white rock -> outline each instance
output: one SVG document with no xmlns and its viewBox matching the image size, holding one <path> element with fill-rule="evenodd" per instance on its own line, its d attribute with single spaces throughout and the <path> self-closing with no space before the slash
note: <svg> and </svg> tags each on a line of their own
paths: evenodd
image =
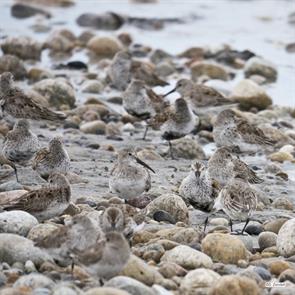
<svg viewBox="0 0 295 295">
<path fill-rule="evenodd" d="M 208 288 L 213 286 L 218 280 L 221 276 L 217 273 L 209 269 L 201 268 L 190 271 L 187 275 L 186 275 L 182 281 L 180 286 L 180 290 L 185 294 L 188 295 L 193 294 L 191 295 L 196 294 L 196 289 L 201 288 Z"/>
<path fill-rule="evenodd" d="M 51 279 L 41 274 L 33 273 L 32 274 L 21 276 L 13 285 L 13 287 L 17 288 L 18 287 L 29 287 L 33 289 L 38 288 L 52 288 L 55 284 Z"/>
<path fill-rule="evenodd" d="M 283 145 L 285 146 L 281 147 L 279 151 L 282 152 L 290 153 L 291 154 L 293 153 L 295 149 L 294 146 L 290 145 Z"/>
<path fill-rule="evenodd" d="M 187 269 L 191 269 L 203 267 L 206 268 L 212 268 L 213 264 L 212 259 L 207 255 L 186 245 L 181 245 L 171 249 L 173 250 L 166 251 L 164 255 L 162 256 L 161 261 L 170 262 L 172 262 L 177 264 Z"/>
<path fill-rule="evenodd" d="M 103 89 L 104 87 L 101 82 L 100 82 L 96 80 L 88 80 L 84 82 L 82 86 L 82 92 L 87 93 L 100 93 Z"/>
<path fill-rule="evenodd" d="M 277 247 L 279 254 L 285 257 L 289 257 L 290 256 L 295 255 L 295 218 L 288 220 L 281 228 L 278 234 L 277 241 Z"/>
<path fill-rule="evenodd" d="M 16 210 L 12 210 L 14 211 L 8 211 L 0 213 L 0 232 L 3 233 L 14 233 L 22 236 L 26 236 L 32 227 L 36 226 L 38 224 L 38 220 L 35 217 L 28 213 L 24 211 Z"/>
</svg>

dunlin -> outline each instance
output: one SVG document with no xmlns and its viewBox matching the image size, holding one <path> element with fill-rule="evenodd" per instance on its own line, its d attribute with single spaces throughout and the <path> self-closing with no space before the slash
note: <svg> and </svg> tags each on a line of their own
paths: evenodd
<svg viewBox="0 0 295 295">
<path fill-rule="evenodd" d="M 214 192 L 213 183 L 204 164 L 198 161 L 197 161 L 192 164 L 192 169 L 187 177 L 184 178 L 179 188 L 179 194 L 189 203 L 195 208 L 207 211 L 210 210 L 213 205 L 214 201 Z"/>
<path fill-rule="evenodd" d="M 49 235 L 44 238 L 42 237 L 35 241 L 36 246 L 46 249 L 46 250 L 55 260 L 59 264 L 66 266 L 72 263 L 75 251 L 84 251 L 89 248 L 95 245 L 97 240 L 103 238 L 104 235 L 97 223 L 87 216 L 79 214 L 71 218 L 65 225 L 61 225 Z"/>
<path fill-rule="evenodd" d="M 260 150 L 263 145 L 273 145 L 275 142 L 266 136 L 261 129 L 255 126 L 249 122 L 244 118 L 238 116 L 233 110 L 228 109 L 219 113 L 213 126 L 213 135 L 217 146 L 221 146 L 232 147 L 234 146 L 239 148 L 241 152 L 256 152 Z"/>
<path fill-rule="evenodd" d="M 110 65 L 108 71 L 108 75 L 111 81 L 112 85 L 116 88 L 121 91 L 126 89 L 131 79 L 131 68 L 132 62 L 131 55 L 129 52 L 125 51 L 119 51 L 114 57 L 111 64 Z"/>
<path fill-rule="evenodd" d="M 110 191 L 116 194 L 120 197 L 124 199 L 131 199 L 141 195 L 144 191 L 148 191 L 151 187 L 151 177 L 148 169 L 155 173 L 154 170 L 145 163 L 135 156 L 132 150 L 127 148 L 128 149 L 123 149 L 118 152 L 118 158 L 114 165 L 110 175 L 109 184 Z"/>
<path fill-rule="evenodd" d="M 256 209 L 257 203 L 257 193 L 243 177 L 237 174 L 220 192 L 215 202 L 213 209 L 219 211 L 217 210 L 222 210 L 229 216 L 230 220 L 231 232 L 232 230 L 232 221 L 235 220 L 241 221 L 245 221 L 245 224 L 243 228 L 241 233 L 243 234 L 246 227 L 249 221 L 251 216 Z"/>
<path fill-rule="evenodd" d="M 110 232 L 106 234 L 104 239 L 100 239 L 95 245 L 89 248 L 85 251 L 76 251 L 76 256 L 79 263 L 86 268 L 87 272 L 94 277 L 108 280 L 117 275 L 124 267 L 127 263 L 129 259 L 130 255 L 130 249 L 129 245 L 127 241 L 121 233 L 115 232 Z"/>
<path fill-rule="evenodd" d="M 59 173 L 55 173 L 49 176 L 49 184 L 39 189 L 33 190 L 26 193 L 18 198 L 15 203 L 5 205 L 4 208 L 6 210 L 20 210 L 25 211 L 33 215 L 40 221 L 46 220 L 62 214 L 64 210 L 68 207 L 70 201 L 71 195 L 71 190 L 70 185 L 66 177 Z"/>
<path fill-rule="evenodd" d="M 173 89 L 164 95 L 166 96 L 174 92 L 178 92 L 183 98 L 187 99 L 195 113 L 198 113 L 198 109 L 203 107 L 207 107 L 218 106 L 226 104 L 233 104 L 233 101 L 232 101 L 213 88 L 206 86 L 202 84 L 197 84 L 192 81 L 188 79 L 180 79 L 177 83 L 174 89 Z"/>
<path fill-rule="evenodd" d="M 125 227 L 125 218 L 123 213 L 122 210 L 116 207 L 109 207 L 103 212 L 101 220 L 101 226 L 104 232 L 108 232 L 113 231 L 123 232 Z"/>
<path fill-rule="evenodd" d="M 28 96 L 19 88 L 13 85 L 13 75 L 9 72 L 4 72 L 0 77 L 0 105 L 2 113 L 9 115 L 15 118 L 31 119 L 35 120 L 39 120 L 60 121 L 66 118 L 65 114 L 58 112 L 54 112 L 47 108 L 39 104 L 34 101 Z"/>
<path fill-rule="evenodd" d="M 60 137 L 54 137 L 49 143 L 49 148 L 43 148 L 37 152 L 35 157 L 33 161 L 32 168 L 38 172 L 42 177 L 47 178 L 51 173 L 58 172 L 65 174 L 69 171 L 70 167 L 70 159 L 66 150 L 63 145 L 62 138 Z"/>
<path fill-rule="evenodd" d="M 167 140 L 169 144 L 170 154 L 174 159 L 172 151 L 171 140 L 177 139 L 183 137 L 191 132 L 198 126 L 199 122 L 199 118 L 192 112 L 187 103 L 183 98 L 177 98 L 174 104 L 174 108 L 167 109 L 166 117 L 166 121 L 162 124 L 161 129 L 163 139 Z"/>
<path fill-rule="evenodd" d="M 257 176 L 255 172 L 244 162 L 237 157 L 230 148 L 226 147 L 222 147 L 217 149 L 211 157 L 208 162 L 208 171 L 211 178 L 217 181 L 220 185 L 224 186 L 238 173 L 246 180 L 251 183 L 260 183 L 264 181 Z"/>
<path fill-rule="evenodd" d="M 14 126 L 13 130 L 9 131 L 5 138 L 4 145 L 2 151 L 3 155 L 8 159 L 13 162 L 18 164 L 25 165 L 35 154 L 40 148 L 40 144 L 38 138 L 30 129 L 30 125 L 28 121 L 24 119 L 20 119 Z"/>
</svg>

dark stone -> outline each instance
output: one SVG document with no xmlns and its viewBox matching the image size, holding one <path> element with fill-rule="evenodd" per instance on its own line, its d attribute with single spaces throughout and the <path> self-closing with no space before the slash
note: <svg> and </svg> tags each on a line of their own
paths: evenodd
<svg viewBox="0 0 295 295">
<path fill-rule="evenodd" d="M 249 235 L 258 235 L 262 232 L 264 231 L 263 226 L 259 224 L 260 225 L 256 224 L 251 224 L 247 226 L 245 230 Z"/>
<path fill-rule="evenodd" d="M 160 211 L 156 211 L 153 215 L 153 219 L 159 222 L 163 221 L 168 222 L 172 224 L 175 224 L 176 222 L 175 218 L 172 216 L 167 212 L 163 210 L 158 210 Z"/>
<path fill-rule="evenodd" d="M 38 14 L 44 15 L 45 17 L 50 18 L 51 16 L 51 14 L 50 13 L 38 8 L 24 4 L 18 3 L 11 6 L 11 14 L 13 17 L 22 19 L 24 18 L 28 18 Z"/>
</svg>

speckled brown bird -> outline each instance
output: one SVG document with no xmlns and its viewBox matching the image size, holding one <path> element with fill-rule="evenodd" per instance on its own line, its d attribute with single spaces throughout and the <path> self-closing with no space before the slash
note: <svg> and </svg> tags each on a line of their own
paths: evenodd
<svg viewBox="0 0 295 295">
<path fill-rule="evenodd" d="M 60 112 L 55 112 L 37 103 L 33 100 L 27 95 L 19 88 L 13 85 L 13 75 L 9 72 L 4 72 L 0 77 L 0 107 L 3 114 L 9 115 L 15 118 L 31 119 L 35 120 L 39 120 L 60 121 L 66 118 L 65 114 Z"/>
</svg>

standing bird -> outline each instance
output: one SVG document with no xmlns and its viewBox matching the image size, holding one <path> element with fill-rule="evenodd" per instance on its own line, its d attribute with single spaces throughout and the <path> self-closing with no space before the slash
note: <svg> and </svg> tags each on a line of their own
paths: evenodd
<svg viewBox="0 0 295 295">
<path fill-rule="evenodd" d="M 123 106 L 127 112 L 131 115 L 143 120 L 149 119 L 157 114 L 162 112 L 165 107 L 166 109 L 168 102 L 164 100 L 161 96 L 157 95 L 152 89 L 145 85 L 144 81 L 133 79 L 123 94 Z M 144 140 L 147 134 L 148 129 L 149 125 L 147 123 L 143 139 Z"/>
<path fill-rule="evenodd" d="M 206 169 L 205 165 L 198 161 L 192 164 L 191 170 L 188 176 L 183 179 L 179 188 L 179 194 L 189 203 L 195 208 L 202 210 L 209 211 L 212 207 L 214 202 L 215 196 L 215 190 L 213 186 L 213 183 Z"/>
<path fill-rule="evenodd" d="M 251 216 L 256 209 L 257 203 L 257 193 L 241 175 L 237 174 L 220 192 L 215 202 L 213 209 L 219 211 L 217 210 L 222 210 L 228 215 L 230 219 L 230 223 L 231 231 L 233 231 L 232 224 L 232 220 L 245 221 L 245 224 L 243 228 L 241 233 L 243 234 L 246 227 L 250 220 Z"/>
<path fill-rule="evenodd" d="M 15 118 L 31 119 L 35 120 L 39 120 L 60 121 L 66 118 L 65 114 L 58 112 L 54 112 L 47 108 L 39 104 L 34 101 L 28 96 L 19 88 L 13 85 L 13 75 L 9 72 L 4 72 L 0 77 L 0 107 L 3 114 L 10 115 Z"/>
<path fill-rule="evenodd" d="M 192 108 L 195 113 L 199 113 L 199 109 L 203 107 L 214 107 L 227 104 L 234 104 L 234 102 L 226 97 L 222 94 L 213 88 L 206 86 L 202 84 L 197 84 L 192 81 L 188 79 L 180 79 L 177 83 L 174 89 L 173 89 L 164 95 L 166 96 L 174 92 L 177 92 L 189 102 Z"/>
<path fill-rule="evenodd" d="M 163 122 L 161 126 L 162 138 L 168 141 L 171 158 L 175 158 L 173 156 L 171 141 L 172 140 L 180 138 L 190 133 L 198 126 L 199 122 L 199 118 L 192 112 L 187 103 L 183 98 L 177 98 L 172 108 L 167 108 L 165 114 L 160 114 L 152 120 L 157 121 L 158 119 Z"/>
<path fill-rule="evenodd" d="M 107 232 L 105 237 L 97 241 L 96 244 L 88 248 L 84 251 L 80 251 L 76 250 L 75 255 L 77 260 L 80 265 L 84 266 L 89 274 L 101 280 L 108 280 L 120 273 L 120 272 L 124 267 L 127 263 L 130 257 L 130 247 L 127 241 L 121 233 L 117 232 Z"/>
<path fill-rule="evenodd" d="M 256 152 L 261 150 L 261 146 L 266 145 L 273 145 L 275 142 L 266 136 L 261 129 L 255 126 L 249 122 L 244 118 L 238 116 L 233 110 L 228 109 L 219 113 L 213 126 L 213 135 L 216 145 L 220 147 L 224 146 L 229 147 L 238 147 L 241 152 Z"/>
<path fill-rule="evenodd" d="M 217 149 L 211 157 L 208 162 L 208 172 L 211 178 L 218 182 L 222 186 L 226 185 L 229 181 L 233 179 L 237 173 L 250 183 L 261 183 L 264 181 L 256 175 L 255 171 L 252 170 L 246 163 L 241 160 L 234 154 L 230 148 L 226 147 L 222 147 Z"/>
<path fill-rule="evenodd" d="M 18 198 L 14 203 L 5 205 L 2 207 L 6 210 L 20 210 L 25 211 L 31 214 L 36 217 L 39 221 L 43 221 L 58 216 L 64 212 L 64 211 L 69 205 L 71 197 L 71 190 L 70 185 L 66 177 L 59 173 L 55 173 L 49 176 L 49 184 L 39 189 L 33 190 L 26 193 Z"/>
<path fill-rule="evenodd" d="M 123 232 L 125 227 L 125 218 L 124 214 L 121 209 L 120 209 L 116 207 L 108 207 L 110 208 L 106 208 L 101 217 L 101 226 L 103 231 L 106 232 L 114 231 Z"/>
<path fill-rule="evenodd" d="M 109 187 L 111 192 L 117 194 L 121 198 L 126 200 L 130 199 L 135 198 L 151 188 L 151 177 L 148 169 L 155 173 L 155 171 L 145 163 L 134 155 L 130 149 L 125 149 L 118 151 L 118 157 L 111 172 L 109 182 Z"/>
<path fill-rule="evenodd" d="M 38 172 L 42 177 L 46 179 L 51 173 L 57 172 L 65 174 L 69 171 L 70 167 L 70 159 L 67 152 L 64 147 L 62 141 L 62 137 L 54 137 L 49 143 L 49 148 L 43 148 L 37 152 L 35 157 L 33 161 L 32 168 Z"/>
<path fill-rule="evenodd" d="M 119 90 L 124 91 L 127 87 L 131 79 L 131 69 L 132 61 L 131 59 L 132 57 L 130 53 L 126 51 L 119 51 L 114 57 L 108 69 L 108 76 L 113 86 Z"/>
<path fill-rule="evenodd" d="M 16 180 L 18 183 L 19 181 L 18 176 L 17 169 L 14 163 L 9 160 L 1 154 L 0 155 L 0 165 L 5 165 L 10 166 L 13 170 L 15 174 Z M 0 182 L 4 179 L 5 179 L 11 175 L 12 170 L 8 168 L 7 170 L 6 167 L 1 167 L 5 169 L 1 169 L 0 172 Z"/>
<path fill-rule="evenodd" d="M 23 165 L 32 159 L 35 154 L 40 148 L 40 144 L 38 138 L 30 129 L 30 125 L 28 121 L 24 119 L 20 119 L 14 126 L 12 130 L 8 132 L 4 141 L 4 145 L 2 150 L 2 154 L 9 160 L 17 164 Z"/>
</svg>

